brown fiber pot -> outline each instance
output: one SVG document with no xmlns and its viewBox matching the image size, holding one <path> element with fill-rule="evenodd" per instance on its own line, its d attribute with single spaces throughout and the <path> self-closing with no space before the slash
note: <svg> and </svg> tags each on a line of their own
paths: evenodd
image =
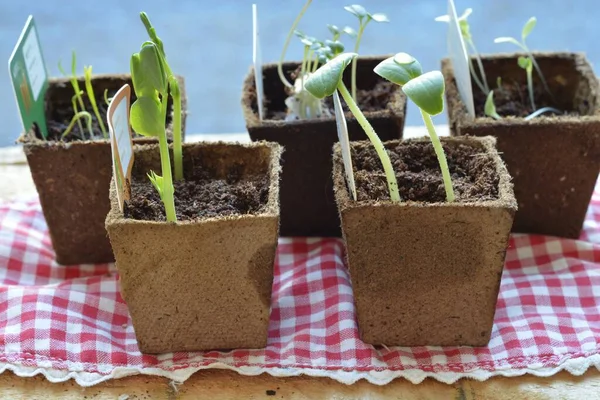
<svg viewBox="0 0 600 400">
<path fill-rule="evenodd" d="M 470 119 L 458 92 L 451 64 L 447 59 L 441 62 L 446 84 L 446 98 L 451 131 L 452 135 L 496 136 L 497 146 L 514 180 L 514 188 L 519 210 L 516 214 L 513 231 L 571 238 L 578 238 L 600 169 L 600 94 L 599 85 L 591 65 L 582 53 L 533 53 L 557 102 L 557 108 L 578 111 L 582 116 L 539 117 L 526 122 L 523 118 L 508 117 L 498 121 L 491 118 Z M 504 82 L 526 82 L 526 74 L 517 64 L 518 54 L 483 56 L 483 64 L 491 87 L 495 87 L 496 77 L 501 76 Z"/>
<path fill-rule="evenodd" d="M 64 142 L 58 141 L 48 141 L 39 139 L 33 129 L 21 135 L 18 141 L 22 143 L 45 217 L 56 256 L 56 260 L 59 264 L 68 265 L 87 263 L 102 263 L 113 262 L 114 258 L 104 224 L 110 205 L 108 194 L 112 170 L 111 146 L 109 140 Z M 55 78 L 50 80 L 46 96 L 46 114 L 49 119 L 57 108 L 71 107 L 71 97 L 74 91 L 67 78 Z M 105 89 L 116 91 L 126 83 L 131 84 L 130 75 L 95 75 L 92 82 L 96 93 L 102 93 Z M 182 95 L 182 137 L 185 132 L 186 108 L 186 98 L 183 78 L 179 78 Z M 135 138 L 134 143 L 152 142 L 153 140 L 146 138 Z M 83 79 L 78 82 L 83 88 Z M 171 125 L 167 127 L 170 134 Z"/>
<path fill-rule="evenodd" d="M 278 144 L 257 143 L 246 145 L 218 143 L 184 144 L 184 173 L 199 164 L 216 170 L 221 178 L 225 177 L 230 166 L 242 167 L 242 174 L 268 174 L 270 181 L 268 201 L 262 213 L 186 221 L 174 223 L 135 220 L 127 218 L 119 211 L 114 184 L 111 183 L 111 210 L 106 219 L 106 225 L 115 254 L 122 295 L 128 305 L 140 350 L 145 353 L 244 348 L 264 348 L 267 343 L 274 261 L 278 238 L 279 216 L 278 198 L 281 148 Z M 158 145 L 147 145 L 136 147 L 132 177 L 146 180 L 149 170 L 161 171 Z"/>
<path fill-rule="evenodd" d="M 334 117 L 315 120 L 286 122 L 282 120 L 260 120 L 258 116 L 254 74 L 252 69 L 244 81 L 242 104 L 246 126 L 253 141 L 264 140 L 278 143 L 285 147 L 280 195 L 281 213 L 281 236 L 314 236 L 335 237 L 341 235 L 339 218 L 335 202 L 331 177 L 331 153 L 333 144 L 338 141 L 336 123 Z M 365 112 L 366 117 L 383 140 L 401 139 L 405 120 L 406 98 L 398 86 L 394 91 L 393 99 L 386 108 L 375 112 Z M 285 111 L 284 101 L 287 96 L 284 87 L 279 78 L 276 64 L 268 64 L 263 67 L 263 78 L 266 107 L 273 111 Z M 373 72 L 373 68 L 386 57 L 365 57 L 359 59 L 357 66 L 357 88 L 363 89 L 372 87 L 382 79 Z M 349 111 L 346 115 L 350 140 L 366 140 L 367 136 Z M 296 70 L 299 64 L 290 62 L 283 65 L 283 69 L 289 80 L 292 72 Z M 347 68 L 344 79 L 348 88 L 351 68 Z"/>
<path fill-rule="evenodd" d="M 499 180 L 499 198 L 493 201 L 475 202 L 438 203 L 375 201 L 351 201 L 345 181 L 339 144 L 335 146 L 333 174 L 335 192 L 347 249 L 347 260 L 353 288 L 359 331 L 363 341 L 370 344 L 391 346 L 456 345 L 483 346 L 489 341 L 506 250 L 516 205 L 509 174 L 496 151 L 493 138 L 442 138 L 443 142 L 453 145 L 471 144 L 494 158 Z M 368 142 L 358 142 L 352 146 L 373 146 Z M 398 141 L 386 142 L 386 147 L 396 146 Z M 414 141 L 428 141 L 428 138 L 421 138 Z"/>
</svg>

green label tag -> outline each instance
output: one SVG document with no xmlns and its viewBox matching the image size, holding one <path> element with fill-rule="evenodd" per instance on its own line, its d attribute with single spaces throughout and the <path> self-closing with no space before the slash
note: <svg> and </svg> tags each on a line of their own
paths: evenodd
<svg viewBox="0 0 600 400">
<path fill-rule="evenodd" d="M 48 135 L 44 107 L 45 95 L 48 85 L 47 72 L 33 16 L 30 15 L 9 60 L 9 72 L 24 128 L 26 132 L 36 124 L 45 139 Z"/>
</svg>

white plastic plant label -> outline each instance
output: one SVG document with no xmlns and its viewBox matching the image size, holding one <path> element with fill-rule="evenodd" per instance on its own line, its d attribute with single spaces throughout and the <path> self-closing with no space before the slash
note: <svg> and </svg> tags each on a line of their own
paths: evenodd
<svg viewBox="0 0 600 400">
<path fill-rule="evenodd" d="M 475 118 L 475 113 L 468 54 L 464 41 L 462 37 L 455 6 L 453 0 L 448 0 L 448 9 L 449 25 L 448 36 L 448 47 L 449 55 L 453 68 L 455 77 L 460 95 L 467 109 L 468 114 L 471 118 Z"/>
<path fill-rule="evenodd" d="M 133 144 L 129 118 L 131 87 L 126 83 L 115 95 L 111 101 L 107 113 L 107 120 L 109 128 L 112 153 L 113 167 L 113 173 L 115 177 L 117 189 L 117 196 L 121 212 L 123 210 L 124 201 L 130 199 L 131 179 L 131 171 L 133 163 Z"/>
<path fill-rule="evenodd" d="M 260 47 L 260 36 L 258 24 L 257 5 L 253 3 L 252 7 L 253 29 L 253 61 L 256 91 L 257 95 L 257 102 L 259 115 L 259 119 L 263 120 L 264 113 L 263 106 L 264 93 L 263 84 L 262 63 Z"/>
<path fill-rule="evenodd" d="M 356 201 L 357 197 L 353 172 L 353 168 L 351 156 L 350 145 L 348 134 L 346 121 L 339 95 L 337 89 L 333 94 L 333 100 L 335 113 L 338 137 L 340 144 L 347 184 L 352 195 L 353 200 Z"/>
</svg>

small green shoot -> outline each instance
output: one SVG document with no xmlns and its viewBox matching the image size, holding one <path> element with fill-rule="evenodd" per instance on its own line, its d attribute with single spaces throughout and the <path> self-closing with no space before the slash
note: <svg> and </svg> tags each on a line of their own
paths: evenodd
<svg viewBox="0 0 600 400">
<path fill-rule="evenodd" d="M 526 38 L 529 36 L 536 25 L 537 21 L 535 16 L 529 19 L 525 24 L 522 29 L 521 36 L 521 43 L 516 39 L 512 37 L 499 37 L 494 40 L 494 43 L 511 43 L 515 45 L 527 53 L 527 54 L 536 70 L 545 89 L 552 98 L 553 96 L 549 88 L 542 72 L 538 64 L 532 54 L 526 43 Z"/>
<path fill-rule="evenodd" d="M 80 118 L 86 118 L 87 128 L 90 135 L 90 140 L 93 139 L 92 120 L 91 114 L 86 111 L 80 111 L 75 113 L 68 126 L 66 130 L 61 134 L 61 140 L 64 140 L 72 130 L 76 122 L 80 122 Z M 83 137 L 83 130 L 82 135 Z"/>
<path fill-rule="evenodd" d="M 407 97 L 413 101 L 419 108 L 427 129 L 439 163 L 446 193 L 447 202 L 453 202 L 455 197 L 449 169 L 444 151 L 430 116 L 440 114 L 443 110 L 443 97 L 445 89 L 444 78 L 440 71 L 435 71 L 423 73 L 420 63 L 413 57 L 406 53 L 399 53 L 383 61 L 373 69 L 378 75 L 400 86 Z"/>
<path fill-rule="evenodd" d="M 151 171 L 150 180 L 157 190 L 164 205 L 167 221 L 175 222 L 177 220 L 174 203 L 174 192 L 169 151 L 165 127 L 167 112 L 167 104 L 169 93 L 169 83 L 163 57 L 157 44 L 153 42 L 145 42 L 139 53 L 132 54 L 130 68 L 134 89 L 137 99 L 131 106 L 130 121 L 133 128 L 137 133 L 145 136 L 158 137 L 162 172 L 162 178 Z"/>
<path fill-rule="evenodd" d="M 534 94 L 532 78 L 533 67 L 532 58 L 520 56 L 518 59 L 518 65 L 526 71 L 527 77 L 527 82 L 530 101 L 533 112 L 536 110 L 536 107 L 534 99 Z"/>
<path fill-rule="evenodd" d="M 343 73 L 345 69 L 358 55 L 355 53 L 343 53 L 330 60 L 307 79 L 305 87 L 312 95 L 320 99 L 333 95 L 336 90 L 341 94 L 353 115 L 361 126 L 372 143 L 382 163 L 387 182 L 391 200 L 395 202 L 401 201 L 396 178 L 389 156 L 383 144 L 377 134 L 360 109 L 352 97 L 342 80 Z"/>
<path fill-rule="evenodd" d="M 105 139 L 108 139 L 108 133 L 105 127 L 102 116 L 100 114 L 96 101 L 95 95 L 92 84 L 92 66 L 84 66 L 84 71 L 85 85 L 88 97 L 95 115 L 98 122 L 103 135 Z"/>
<path fill-rule="evenodd" d="M 105 89 L 104 92 L 104 96 L 103 94 L 104 100 L 106 105 L 109 106 L 111 101 L 112 101 L 112 98 L 109 98 L 108 95 L 108 89 Z"/>
<path fill-rule="evenodd" d="M 477 74 L 471 57 L 469 57 L 469 65 L 472 78 L 476 84 L 484 94 L 488 94 L 490 90 L 487 83 L 487 79 L 480 54 L 477 50 L 472 37 L 469 24 L 467 19 L 472 14 L 472 8 L 467 8 L 463 14 L 458 19 L 458 23 L 461 31 L 461 35 L 466 44 L 468 45 L 475 56 L 481 76 L 480 78 Z M 435 20 L 439 22 L 449 22 L 450 18 L 447 14 L 436 18 Z"/>
<path fill-rule="evenodd" d="M 488 93 L 487 98 L 485 104 L 484 110 L 486 115 L 498 120 L 502 119 L 500 115 L 497 113 L 495 105 L 493 95 L 494 97 L 494 91 L 492 90 Z"/>
<path fill-rule="evenodd" d="M 360 43 L 366 27 L 370 21 L 374 21 L 378 23 L 385 23 L 390 21 L 384 13 L 376 13 L 372 14 L 368 12 L 363 6 L 355 4 L 355 5 L 346 6 L 344 9 L 354 15 L 359 20 L 359 26 L 358 30 L 355 34 L 355 38 L 354 53 L 358 53 L 360 45 Z M 352 61 L 351 80 L 351 85 L 352 97 L 355 102 L 357 101 L 356 74 L 357 62 L 356 58 Z M 349 35 L 353 36 L 353 29 Z"/>
<path fill-rule="evenodd" d="M 285 41 L 279 61 L 278 66 L 278 72 L 281 82 L 287 87 L 292 88 L 293 86 L 286 78 L 283 72 L 282 65 L 288 48 L 292 37 L 295 31 L 298 24 L 302 18 L 304 14 L 310 5 L 313 0 L 308 0 L 303 7 L 293 23 L 287 36 Z"/>
<path fill-rule="evenodd" d="M 175 176 L 176 181 L 184 179 L 183 170 L 182 135 L 182 102 L 180 89 L 178 80 L 173 73 L 167 61 L 162 40 L 158 36 L 147 15 L 145 12 L 141 12 L 140 15 L 141 20 L 144 25 L 151 40 L 157 47 L 160 60 L 162 66 L 165 70 L 169 93 L 173 100 L 173 149 Z"/>
<path fill-rule="evenodd" d="M 85 111 L 85 108 L 82 96 L 83 92 L 80 88 L 76 72 L 76 52 L 72 50 L 71 71 L 70 77 L 63 68 L 59 60 L 58 67 L 59 71 L 66 77 L 69 77 L 70 82 L 73 88 L 74 92 L 77 97 L 77 99 L 79 106 L 82 111 Z M 80 130 L 83 136 L 83 128 L 78 117 L 77 122 Z M 74 110 L 74 113 L 78 112 Z"/>
</svg>

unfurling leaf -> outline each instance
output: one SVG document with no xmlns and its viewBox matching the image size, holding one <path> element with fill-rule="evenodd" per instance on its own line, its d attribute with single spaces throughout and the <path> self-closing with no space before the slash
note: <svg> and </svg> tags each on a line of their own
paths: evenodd
<svg viewBox="0 0 600 400">
<path fill-rule="evenodd" d="M 158 175 L 153 171 L 150 171 L 147 175 L 152 184 L 155 188 L 159 194 L 159 195 L 162 201 L 163 199 L 163 183 L 164 181 L 162 176 Z"/>
<path fill-rule="evenodd" d="M 345 69 L 358 54 L 354 53 L 343 53 L 330 60 L 311 75 L 306 81 L 304 85 L 306 90 L 307 90 L 314 96 L 320 99 L 333 94 L 342 78 Z"/>
<path fill-rule="evenodd" d="M 150 97 L 140 97 L 131 105 L 130 118 L 131 126 L 136 133 L 146 136 L 157 137 L 164 132 L 164 127 L 165 121 L 161 119 L 161 105 L 158 99 Z"/>
<path fill-rule="evenodd" d="M 493 99 L 494 93 L 492 89 L 488 94 L 485 104 L 484 109 L 484 111 L 486 115 L 498 120 L 501 119 L 500 115 L 497 113 L 494 101 L 494 97 Z"/>
<path fill-rule="evenodd" d="M 140 52 L 132 55 L 130 66 L 134 90 L 137 97 L 148 96 L 156 97 L 156 92 L 164 94 L 166 91 L 167 77 L 159 55 L 159 51 L 155 44 L 151 42 L 146 42 Z"/>
<path fill-rule="evenodd" d="M 532 67 L 532 63 L 530 58 L 528 57 L 520 56 L 518 59 L 518 65 L 522 68 L 526 70 L 530 69 Z"/>
<path fill-rule="evenodd" d="M 433 71 L 421 75 L 407 82 L 402 88 L 403 92 L 422 110 L 431 115 L 437 115 L 443 111 L 443 96 L 445 88 L 444 77 L 440 71 Z"/>
<path fill-rule="evenodd" d="M 535 16 L 529 19 L 525 24 L 522 30 L 522 40 L 524 41 L 534 28 L 536 26 L 537 20 Z"/>
<path fill-rule="evenodd" d="M 411 56 L 406 53 L 398 53 L 398 54 L 383 61 L 374 68 L 374 72 L 380 76 L 398 85 L 403 86 L 412 79 L 421 75 L 422 71 L 420 63 Z"/>
</svg>

